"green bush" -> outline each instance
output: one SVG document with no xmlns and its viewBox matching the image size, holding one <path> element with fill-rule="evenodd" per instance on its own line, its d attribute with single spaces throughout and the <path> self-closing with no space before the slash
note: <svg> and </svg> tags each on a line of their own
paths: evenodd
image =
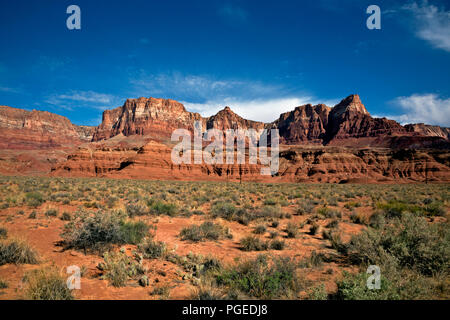
<svg viewBox="0 0 450 320">
<path fill-rule="evenodd" d="M 441 272 L 447 272 L 449 268 L 450 256 L 450 230 L 447 225 L 428 224 L 424 218 L 415 216 L 411 214 L 403 214 L 400 219 L 394 219 L 391 224 L 387 224 L 381 229 L 374 229 L 370 228 L 359 235 L 353 236 L 347 248 L 349 256 L 353 262 L 360 264 L 368 264 L 381 265 L 387 261 L 395 261 L 400 267 L 405 268 L 413 269 L 424 275 L 430 275 Z"/>
<path fill-rule="evenodd" d="M 281 240 L 272 240 L 270 243 L 270 249 L 277 250 L 283 250 L 285 247 L 285 241 Z"/>
<path fill-rule="evenodd" d="M 144 237 L 148 235 L 149 227 L 148 225 L 143 222 L 140 221 L 136 222 L 130 221 L 126 221 L 128 222 L 122 222 L 120 227 L 121 235 L 122 233 L 122 238 L 124 243 L 133 244 L 137 244 L 141 242 Z"/>
<path fill-rule="evenodd" d="M 394 200 L 392 200 L 386 203 L 379 203 L 378 206 L 379 209 L 383 210 L 387 218 L 400 218 L 403 213 L 407 212 L 412 213 L 416 213 L 421 211 L 421 208 L 415 205 L 412 205 L 407 203 Z"/>
<path fill-rule="evenodd" d="M 58 215 L 58 211 L 55 209 L 49 209 L 45 212 L 45 216 L 48 217 L 56 217 Z"/>
<path fill-rule="evenodd" d="M 264 234 L 266 231 L 266 227 L 263 225 L 260 225 L 256 226 L 253 232 L 256 234 Z"/>
<path fill-rule="evenodd" d="M 176 215 L 177 211 L 177 208 L 175 204 L 171 204 L 165 203 L 161 201 L 155 201 L 151 206 L 150 210 L 153 214 L 158 215 L 165 215 L 172 216 Z"/>
<path fill-rule="evenodd" d="M 233 238 L 228 228 L 222 226 L 211 222 L 205 222 L 200 225 L 195 225 L 181 229 L 180 236 L 182 240 L 188 240 L 196 242 L 207 240 L 218 240 L 222 238 Z"/>
<path fill-rule="evenodd" d="M 287 233 L 287 237 L 290 238 L 295 238 L 297 237 L 299 232 L 298 227 L 298 225 L 294 223 L 291 222 L 287 224 L 285 231 Z"/>
<path fill-rule="evenodd" d="M 226 287 L 230 291 L 234 290 L 239 291 L 248 296 L 260 299 L 270 299 L 291 298 L 296 297 L 301 287 L 301 282 L 297 274 L 295 263 L 288 258 L 280 258 L 274 257 L 270 262 L 266 256 L 259 256 L 255 259 L 244 262 L 228 269 L 225 269 L 216 276 L 217 285 Z"/>
<path fill-rule="evenodd" d="M 240 244 L 242 250 L 245 251 L 261 251 L 268 250 L 269 246 L 268 242 L 263 241 L 257 237 L 252 236 L 248 236 L 241 239 Z"/>
<path fill-rule="evenodd" d="M 211 213 L 214 218 L 219 217 L 229 221 L 234 220 L 237 209 L 233 204 L 225 202 L 219 202 L 212 205 L 211 209 Z"/>
<path fill-rule="evenodd" d="M 65 225 L 63 233 L 61 234 L 67 247 L 86 250 L 93 250 L 98 252 L 102 251 L 111 244 L 122 244 L 127 243 L 136 244 L 142 240 L 147 234 L 149 228 L 144 222 L 129 222 L 125 221 L 126 215 L 119 211 L 105 212 L 100 211 L 92 213 L 86 212 L 81 212 L 76 215 L 76 218 Z"/>
<path fill-rule="evenodd" d="M 145 273 L 145 272 L 141 264 L 140 264 L 130 257 L 128 257 L 125 253 L 119 252 L 106 252 L 103 256 L 104 262 L 99 264 L 98 267 L 103 273 L 101 278 L 109 281 L 112 286 L 117 287 L 122 287 L 126 285 L 129 279 Z"/>
<path fill-rule="evenodd" d="M 149 211 L 147 207 L 143 205 L 136 203 L 126 204 L 126 211 L 129 217 L 140 216 L 146 215 L 149 214 Z"/>
<path fill-rule="evenodd" d="M 35 207 L 37 207 L 41 205 L 41 204 L 45 202 L 43 195 L 38 192 L 29 192 L 25 194 L 25 200 L 28 206 Z"/>
<path fill-rule="evenodd" d="M 71 214 L 67 212 L 63 212 L 63 213 L 60 218 L 63 221 L 71 221 L 72 219 L 72 218 Z"/>
<path fill-rule="evenodd" d="M 166 244 L 163 242 L 157 242 L 150 238 L 146 238 L 142 243 L 138 244 L 138 250 L 142 253 L 144 258 L 149 259 L 153 259 L 164 258 L 167 254 L 168 252 Z"/>
</svg>

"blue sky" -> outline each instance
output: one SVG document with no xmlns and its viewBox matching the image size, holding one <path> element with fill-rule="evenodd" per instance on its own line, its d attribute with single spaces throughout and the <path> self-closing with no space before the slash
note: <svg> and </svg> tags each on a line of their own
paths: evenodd
<svg viewBox="0 0 450 320">
<path fill-rule="evenodd" d="M 66 116 L 76 124 L 96 125 L 100 123 L 102 110 L 122 105 L 125 99 L 143 96 L 170 98 L 183 102 L 189 110 L 208 116 L 228 105 L 242 116 L 255 120 L 273 121 L 282 113 L 304 103 L 325 103 L 332 106 L 348 95 L 357 92 L 373 116 L 387 116 L 403 123 L 422 122 L 450 126 L 450 4 L 446 1 L 319 0 L 291 1 L 224 1 L 210 0 L 168 1 L 136 0 L 122 1 L 48 0 L 42 1 L 0 0 L 0 104 L 21 108 L 45 110 Z M 66 7 L 76 3 L 81 9 L 81 30 L 67 30 L 66 25 Z M 372 3 L 381 7 L 381 30 L 369 30 L 366 26 L 366 9 Z"/>
</svg>

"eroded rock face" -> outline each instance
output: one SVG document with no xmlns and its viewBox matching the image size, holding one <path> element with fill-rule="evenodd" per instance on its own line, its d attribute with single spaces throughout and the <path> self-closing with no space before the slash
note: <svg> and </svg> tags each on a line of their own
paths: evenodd
<svg viewBox="0 0 450 320">
<path fill-rule="evenodd" d="M 437 126 L 422 124 L 424 123 L 420 123 L 418 124 L 408 124 L 404 126 L 407 131 L 417 133 L 424 136 L 440 137 L 449 140 L 450 138 L 450 128 Z"/>
<path fill-rule="evenodd" d="M 97 128 L 93 137 L 93 141 L 98 141 L 110 138 L 120 134 L 127 136 L 132 135 L 153 135 L 157 138 L 164 139 L 171 136 L 173 130 L 180 128 L 192 129 L 194 121 L 204 121 L 198 113 L 193 113 L 186 111 L 185 107 L 180 103 L 170 99 L 142 98 L 136 99 L 128 99 L 123 106 L 112 110 L 106 110 L 103 114 L 103 118 L 102 122 Z"/>
<path fill-rule="evenodd" d="M 354 182 L 367 183 L 412 182 L 450 182 L 450 150 L 401 150 L 331 147 L 293 147 L 280 152 L 280 166 L 278 174 L 274 176 L 261 175 L 261 164 L 249 164 L 248 157 L 244 164 L 219 164 L 215 165 L 199 164 L 174 164 L 171 160 L 171 148 L 161 143 L 151 141 L 138 149 L 117 149 L 99 148 L 95 150 L 82 149 L 74 155 L 69 157 L 67 161 L 54 167 L 52 174 L 58 176 L 88 176 L 141 179 L 205 180 L 273 182 L 312 182 L 345 183 Z"/>
<path fill-rule="evenodd" d="M 353 138 L 362 138 L 386 136 L 390 136 L 396 134 L 405 134 L 406 130 L 401 125 L 395 121 L 384 118 L 373 118 L 366 109 L 362 103 L 358 95 L 351 95 L 343 100 L 330 111 L 326 135 L 324 141 L 325 144 L 341 144 L 346 142 L 342 140 Z"/>
<path fill-rule="evenodd" d="M 134 135 L 151 135 L 157 140 L 161 141 L 170 137 L 172 133 L 175 129 L 187 129 L 193 132 L 193 126 L 195 121 L 201 122 L 202 126 L 202 130 L 214 128 L 222 130 L 231 129 L 264 129 L 264 123 L 245 119 L 236 114 L 228 107 L 226 107 L 215 115 L 207 118 L 203 118 L 197 113 L 188 112 L 182 104 L 176 101 L 168 99 L 144 98 L 137 99 L 128 99 L 123 106 L 112 110 L 106 110 L 103 114 L 103 121 L 97 128 L 93 137 L 93 141 L 98 141 L 110 138 L 120 134 L 127 136 Z"/>
<path fill-rule="evenodd" d="M 279 129 L 280 139 L 280 143 L 285 144 L 302 144 L 306 143 L 317 144 L 322 144 L 325 136 L 328 123 L 328 118 L 331 108 L 323 104 L 313 106 L 310 104 L 296 107 L 293 111 L 281 114 L 279 119 L 274 122 L 271 127 Z"/>
<path fill-rule="evenodd" d="M 219 111 L 216 115 L 206 118 L 206 129 L 213 129 L 211 128 L 222 130 L 224 131 L 228 129 L 239 129 L 246 130 L 251 129 L 260 130 L 264 129 L 265 125 L 263 122 L 259 122 L 245 119 L 241 117 L 232 111 L 227 105 L 223 110 Z"/>
<path fill-rule="evenodd" d="M 66 147 L 68 145 L 76 145 L 85 142 L 90 141 L 94 128 L 85 126 L 79 127 L 73 124 L 65 117 L 45 111 L 30 111 L 4 106 L 0 106 L 0 133 L 2 137 L 0 144 L 0 149 L 42 149 Z"/>
<path fill-rule="evenodd" d="M 299 106 L 292 111 L 283 114 L 274 122 L 266 124 L 242 118 L 227 107 L 210 117 L 204 118 L 197 113 L 188 112 L 181 103 L 172 100 L 150 98 L 128 99 L 122 107 L 104 112 L 102 124 L 95 128 L 74 125 L 66 118 L 46 112 L 28 111 L 0 106 L 0 132 L 5 137 L 0 142 L 0 161 L 4 172 L 8 174 L 17 172 L 30 173 L 51 171 L 53 175 L 157 179 L 262 181 L 311 182 L 354 182 L 437 181 L 449 181 L 449 156 L 450 144 L 448 140 L 449 129 L 420 124 L 403 126 L 392 120 L 372 118 L 357 95 L 350 95 L 333 108 L 322 104 Z M 203 130 L 214 128 L 221 130 L 279 128 L 281 148 L 279 174 L 273 177 L 261 175 L 261 164 L 236 164 L 207 165 L 203 164 L 174 164 L 171 159 L 172 144 L 169 140 L 173 130 L 181 128 L 191 130 L 195 121 L 200 121 Z M 28 149 L 38 154 L 21 152 Z M 91 143 L 82 143 L 92 139 Z"/>
</svg>

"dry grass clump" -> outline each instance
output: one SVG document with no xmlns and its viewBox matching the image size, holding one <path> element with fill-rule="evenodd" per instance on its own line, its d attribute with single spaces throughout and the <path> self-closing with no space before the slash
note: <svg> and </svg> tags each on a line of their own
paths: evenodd
<svg viewBox="0 0 450 320">
<path fill-rule="evenodd" d="M 25 240 L 17 239 L 11 239 L 4 241 L 0 242 L 0 265 L 11 263 L 16 264 L 39 264 L 39 259 L 38 254 Z"/>
<path fill-rule="evenodd" d="M 24 298 L 28 300 L 74 300 L 71 291 L 68 287 L 66 281 L 66 276 L 61 274 L 55 267 L 47 267 L 29 272 L 24 276 L 25 284 L 25 291 Z"/>
</svg>

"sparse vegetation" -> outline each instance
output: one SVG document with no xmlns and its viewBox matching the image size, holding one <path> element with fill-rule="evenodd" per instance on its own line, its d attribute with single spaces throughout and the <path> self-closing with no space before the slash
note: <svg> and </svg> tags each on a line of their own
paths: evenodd
<svg viewBox="0 0 450 320">
<path fill-rule="evenodd" d="M 25 293 L 25 299 L 32 300 L 72 300 L 74 299 L 71 292 L 66 283 L 66 277 L 59 272 L 55 267 L 47 267 L 31 271 L 26 274 L 24 279 L 26 284 Z"/>
<path fill-rule="evenodd" d="M 17 239 L 12 239 L 0 242 L 0 265 L 11 263 L 16 264 L 37 264 L 39 261 L 37 252 L 32 248 L 30 246 L 26 241 Z"/>
<path fill-rule="evenodd" d="M 233 238 L 228 228 L 222 226 L 211 222 L 205 222 L 200 225 L 195 225 L 182 229 L 180 233 L 181 240 L 188 240 L 196 242 L 208 240 L 218 240 L 222 238 Z"/>
<path fill-rule="evenodd" d="M 197 299 L 354 299 L 449 299 L 450 293 L 448 284 L 449 250 L 448 218 L 450 198 L 447 184 L 410 185 L 316 184 L 280 184 L 165 181 L 155 181 L 30 177 L 0 177 L 0 264 L 39 263 L 38 254 L 28 243 L 10 238 L 16 234 L 36 242 L 36 234 L 48 241 L 48 245 L 37 245 L 45 263 L 54 255 L 66 255 L 75 260 L 80 253 L 67 249 L 71 248 L 101 255 L 108 251 L 100 265 L 101 277 L 92 272 L 98 261 L 84 260 L 83 272 L 94 282 L 104 278 L 109 285 L 132 286 L 157 298 L 168 299 L 171 288 L 189 285 L 194 287 L 191 297 Z M 381 290 L 367 290 L 367 265 L 378 265 L 381 270 Z M 59 242 L 50 241 L 61 224 L 64 220 L 62 250 L 58 251 Z M 9 289 L 1 292 L 9 295 L 17 285 L 2 273 L 1 278 L 8 281 Z M 320 272 L 320 281 L 311 284 L 303 278 L 316 278 Z M 215 256 L 222 246 L 228 257 Z M 276 267 L 278 260 L 288 259 L 291 263 L 278 262 L 286 268 Z M 254 258 L 258 252 L 267 252 L 265 258 Z M 232 232 L 238 241 L 220 241 L 231 237 Z M 24 290 L 18 290 L 23 296 L 28 285 L 24 280 Z M 5 270 L 18 267 L 8 265 Z M 328 286 L 334 280 L 337 286 Z M 48 249 L 55 250 L 49 256 Z"/>
</svg>

